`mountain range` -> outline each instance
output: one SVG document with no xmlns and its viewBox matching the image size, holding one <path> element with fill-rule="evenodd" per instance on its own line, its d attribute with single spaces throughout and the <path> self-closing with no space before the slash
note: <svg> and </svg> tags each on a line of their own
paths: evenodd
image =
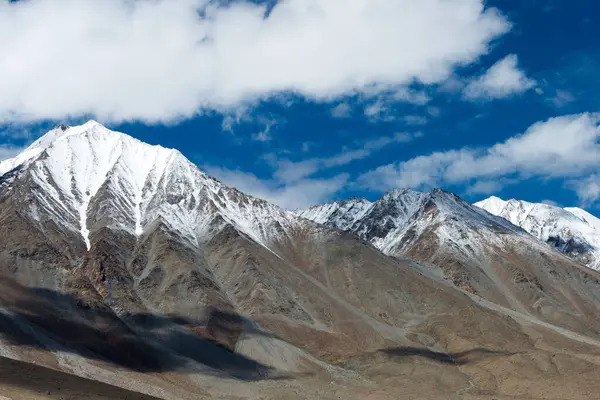
<svg viewBox="0 0 600 400">
<path fill-rule="evenodd" d="M 236 190 L 205 174 L 176 150 L 152 146 L 91 121 L 78 127 L 57 126 L 15 158 L 0 162 L 0 356 L 80 378 L 78 391 L 92 380 L 149 396 L 168 399 L 220 398 L 333 399 L 439 398 L 446 399 L 589 398 L 600 389 L 597 377 L 600 365 L 600 274 L 582 264 L 593 265 L 571 246 L 557 244 L 569 236 L 542 235 L 529 224 L 503 217 L 504 208 L 492 201 L 474 206 L 439 188 L 428 193 L 397 189 L 374 202 L 354 199 L 291 212 Z M 64 384 L 62 394 L 39 389 L 24 381 L 3 381 L 0 386 L 11 398 L 62 398 L 71 386 Z M 560 214 L 537 221 L 545 226 L 567 226 Z M 596 224 L 585 214 L 566 210 L 583 224 Z M 575 223 L 568 225 L 572 236 L 582 233 Z M 591 247 L 592 237 L 581 235 Z"/>
</svg>

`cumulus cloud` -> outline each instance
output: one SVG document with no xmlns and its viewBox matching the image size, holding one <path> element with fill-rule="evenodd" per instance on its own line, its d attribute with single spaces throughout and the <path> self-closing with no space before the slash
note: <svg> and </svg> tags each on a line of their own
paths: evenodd
<svg viewBox="0 0 600 400">
<path fill-rule="evenodd" d="M 600 173 L 596 173 L 589 176 L 576 180 L 572 180 L 567 183 L 567 187 L 568 186 L 575 190 L 576 193 L 580 202 L 583 207 L 588 207 L 600 200 Z"/>
<path fill-rule="evenodd" d="M 473 100 L 487 100 L 503 98 L 522 93 L 535 86 L 536 82 L 528 78 L 525 73 L 518 66 L 518 57 L 512 53 L 496 63 L 491 67 L 481 76 L 469 82 L 464 89 L 463 94 L 466 99 Z"/>
<path fill-rule="evenodd" d="M 510 138 L 489 148 L 463 148 L 423 155 L 409 160 L 383 166 L 362 175 L 359 179 L 363 186 L 379 191 L 383 191 L 399 187 L 424 188 L 452 184 L 467 184 L 474 180 L 491 181 L 496 178 L 517 176 L 521 178 L 539 177 L 550 178 L 572 178 L 586 176 L 598 170 L 600 165 L 600 114 L 586 113 L 562 116 L 536 123 L 527 129 L 525 133 Z M 595 193 L 592 187 L 587 194 L 581 189 L 582 196 L 592 199 Z M 487 183 L 480 183 L 478 189 L 489 189 L 491 184 Z"/>
<path fill-rule="evenodd" d="M 486 7 L 483 0 L 280 0 L 270 6 L 247 0 L 225 2 L 205 0 L 31 0 L 0 3 L 0 120 L 37 120 L 92 116 L 105 122 L 139 120 L 149 123 L 173 122 L 209 110 L 227 110 L 262 99 L 290 92 L 318 101 L 331 100 L 340 96 L 393 90 L 401 99 L 406 88 L 415 82 L 426 85 L 438 83 L 449 77 L 457 66 L 470 64 L 487 51 L 490 41 L 509 30 L 510 24 L 496 9 Z"/>
</svg>

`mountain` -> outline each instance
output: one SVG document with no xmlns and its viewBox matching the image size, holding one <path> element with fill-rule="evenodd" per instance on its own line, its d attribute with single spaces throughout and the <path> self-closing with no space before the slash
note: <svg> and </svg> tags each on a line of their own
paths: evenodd
<svg viewBox="0 0 600 400">
<path fill-rule="evenodd" d="M 405 189 L 389 192 L 373 204 L 363 199 L 356 199 L 313 207 L 306 210 L 299 210 L 294 212 L 299 216 L 339 229 L 353 232 L 366 241 L 370 242 L 384 253 L 394 256 L 402 256 L 417 236 L 431 225 L 443 221 L 449 223 L 441 226 L 443 232 L 451 236 L 453 228 L 458 231 L 468 229 L 505 229 L 519 235 L 520 230 L 499 218 L 490 218 L 478 209 L 472 207 L 453 194 L 437 188 L 430 193 L 423 193 Z"/>
<path fill-rule="evenodd" d="M 58 127 L 43 136 L 17 157 L 0 163 L 0 356 L 19 361 L 20 377 L 1 373 L 0 389 L 16 398 L 60 398 L 37 385 L 40 368 L 23 368 L 29 363 L 164 399 L 303 398 L 313 399 L 426 397 L 437 398 L 541 397 L 550 390 L 558 396 L 578 394 L 582 399 L 597 391 L 594 368 L 600 364 L 599 274 L 579 266 L 511 224 L 440 190 L 425 194 L 398 190 L 373 204 L 357 199 L 322 210 L 323 225 L 231 188 L 205 174 L 177 151 L 146 144 L 92 121 L 77 127 Z M 84 380 L 71 382 L 71 388 L 92 387 Z M 333 214 L 347 233 L 327 222 Z M 507 245 L 513 241 L 516 248 L 527 247 L 520 253 Z"/>
<path fill-rule="evenodd" d="M 389 256 L 421 262 L 421 270 L 429 276 L 439 277 L 466 291 L 513 310 L 535 316 L 551 323 L 584 333 L 595 334 L 600 328 L 595 322 L 578 322 L 572 315 L 597 315 L 600 310 L 595 303 L 600 300 L 597 275 L 589 274 L 578 264 L 550 248 L 517 226 L 468 203 L 453 194 L 440 189 L 425 194 L 406 189 L 392 191 L 373 203 L 355 199 L 295 211 L 297 215 L 335 228 L 354 233 Z"/>
<path fill-rule="evenodd" d="M 600 270 L 600 220 L 586 211 L 579 208 L 561 208 L 553 205 L 538 203 L 531 203 L 513 199 L 505 201 L 497 197 L 494 196 L 474 204 L 490 213 L 501 217 L 522 228 L 534 236 L 554 247 L 561 252 L 589 267 L 596 270 Z"/>
<path fill-rule="evenodd" d="M 289 215 L 261 200 L 242 196 L 236 190 L 228 188 L 203 173 L 177 151 L 144 144 L 128 136 L 111 131 L 92 121 L 79 127 L 55 129 L 34 143 L 17 158 L 0 163 L 0 174 L 4 174 L 2 185 L 10 184 L 17 173 L 24 168 L 28 170 L 27 182 L 38 193 L 26 207 L 29 214 L 39 221 L 42 215 L 47 214 L 73 237 L 80 236 L 74 243 L 83 244 L 89 250 L 97 232 L 104 228 L 118 229 L 137 237 L 145 236 L 159 223 L 189 241 L 191 245 L 197 244 L 198 238 L 206 238 L 226 224 L 230 224 L 260 244 L 279 233 L 272 226 L 283 229 L 289 223 Z M 99 211 L 110 211 L 106 214 L 99 215 Z"/>
</svg>

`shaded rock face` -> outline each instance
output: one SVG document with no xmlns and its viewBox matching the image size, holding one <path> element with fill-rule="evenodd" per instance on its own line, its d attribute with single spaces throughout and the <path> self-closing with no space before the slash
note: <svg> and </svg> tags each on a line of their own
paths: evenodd
<svg viewBox="0 0 600 400">
<path fill-rule="evenodd" d="M 355 199 L 320 211 L 321 225 L 223 185 L 196 168 L 178 152 L 150 146 L 91 122 L 83 126 L 52 131 L 15 159 L 0 164 L 0 350 L 74 374 L 99 377 L 122 386 L 137 384 L 149 394 L 185 398 L 241 396 L 254 381 L 274 380 L 258 388 L 290 388 L 282 380 L 305 375 L 343 380 L 345 386 L 359 385 L 398 358 L 408 357 L 419 366 L 422 359 L 447 366 L 465 386 L 471 380 L 455 369 L 481 357 L 535 352 L 539 331 L 529 325 L 542 322 L 518 318 L 538 318 L 593 337 L 598 331 L 599 277 L 540 245 L 522 230 L 469 205 L 450 193 L 395 191 L 376 203 Z M 314 399 L 334 393 L 308 385 Z M 435 377 L 441 371 L 428 364 L 424 373 Z M 569 348 L 573 339 L 562 337 L 557 342 Z M 362 398 L 369 392 L 349 391 L 348 395 Z M 258 396 L 282 399 L 280 391 Z M 400 260 L 401 255 L 423 263 Z M 491 301 L 487 304 L 473 293 Z"/>
</svg>

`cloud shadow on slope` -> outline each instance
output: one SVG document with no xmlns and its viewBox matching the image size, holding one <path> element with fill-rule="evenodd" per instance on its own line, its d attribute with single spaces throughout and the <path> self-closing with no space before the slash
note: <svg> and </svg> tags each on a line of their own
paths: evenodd
<svg viewBox="0 0 600 400">
<path fill-rule="evenodd" d="M 117 315 L 107 307 L 94 308 L 90 307 L 74 296 L 48 289 L 26 287 L 10 278 L 0 277 L 0 334 L 3 340 L 9 344 L 70 353 L 94 360 L 108 362 L 122 368 L 140 372 L 198 371 L 198 363 L 206 367 L 200 372 L 227 378 L 249 381 L 290 378 L 261 363 L 232 350 L 242 333 L 248 334 L 248 325 L 240 315 L 217 310 L 209 310 L 207 321 L 194 321 L 184 317 L 155 315 L 146 313 Z M 252 328 L 251 335 L 262 335 L 273 338 L 271 334 Z"/>
<path fill-rule="evenodd" d="M 474 362 L 489 356 L 512 355 L 512 353 L 481 348 L 477 348 L 462 352 L 454 353 L 438 352 L 423 348 L 411 347 L 393 347 L 389 348 L 381 349 L 378 351 L 394 358 L 415 357 L 424 358 L 438 363 L 456 365 L 463 365 Z"/>
</svg>

